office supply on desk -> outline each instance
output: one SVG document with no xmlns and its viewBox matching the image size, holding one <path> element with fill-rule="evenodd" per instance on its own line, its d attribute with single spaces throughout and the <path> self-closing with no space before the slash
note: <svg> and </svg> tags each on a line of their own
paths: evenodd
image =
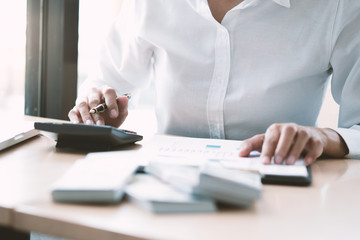
<svg viewBox="0 0 360 240">
<path fill-rule="evenodd" d="M 0 151 L 7 149 L 17 144 L 34 137 L 38 135 L 39 135 L 39 131 L 35 129 L 34 128 L 33 123 L 27 122 L 14 122 L 10 128 L 7 124 L 1 126 L 0 143 Z"/>
<path fill-rule="evenodd" d="M 138 164 L 131 154 L 128 155 L 124 154 L 124 158 L 86 158 L 77 160 L 73 166 L 52 186 L 51 193 L 54 201 L 63 202 L 93 202 L 100 203 L 117 202 L 121 200 L 124 194 L 124 190 L 126 185 L 138 167 Z"/>
<path fill-rule="evenodd" d="M 267 184 L 292 185 L 301 186 L 306 186 L 310 185 L 312 181 L 311 166 L 306 166 L 303 159 L 298 159 L 294 165 L 278 164 L 274 164 L 264 165 L 261 158 L 257 157 L 251 158 L 239 158 L 217 159 L 211 159 L 220 163 L 223 167 L 236 170 L 245 171 L 251 171 L 258 172 L 262 177 L 262 183 Z"/>
<path fill-rule="evenodd" d="M 194 213 L 215 212 L 217 209 L 215 202 L 210 198 L 190 194 L 177 190 L 170 185 L 150 175 L 144 174 L 136 174 L 126 188 L 125 191 L 129 199 L 145 209 L 154 213 Z"/>
<path fill-rule="evenodd" d="M 310 185 L 312 181 L 311 172 L 311 167 L 306 165 L 302 159 L 297 160 L 294 165 L 280 165 L 274 164 L 264 165 L 259 157 L 252 155 L 252 157 L 238 157 L 239 148 L 241 141 L 232 140 L 210 139 L 200 138 L 178 137 L 162 135 L 155 135 L 153 139 L 143 149 L 144 160 L 143 164 L 146 165 L 151 161 L 162 162 L 169 164 L 195 166 L 201 166 L 209 160 L 221 162 L 224 167 L 232 169 L 233 168 L 244 171 L 253 171 L 258 172 L 261 176 L 262 183 L 267 184 L 297 185 L 302 186 L 306 186 Z"/>
<path fill-rule="evenodd" d="M 61 148 L 74 148 L 90 150 L 95 151 L 102 151 L 109 150 L 116 147 L 127 144 L 131 144 L 136 142 L 142 140 L 143 137 L 132 131 L 120 129 L 113 127 L 109 126 L 89 125 L 83 124 L 65 123 L 43 122 L 35 122 L 35 128 L 43 131 L 50 132 L 54 134 L 53 136 L 57 142 L 56 147 Z"/>
<path fill-rule="evenodd" d="M 192 166 L 177 166 L 173 164 L 169 164 L 157 162 L 150 162 L 146 168 L 146 172 L 159 178 L 160 179 L 176 188 L 189 194 L 207 197 L 223 203 L 246 207 L 256 200 L 258 200 L 261 196 L 262 189 L 261 178 L 259 174 L 244 172 L 240 172 L 236 170 L 224 168 L 218 162 L 208 161 L 200 168 Z"/>
<path fill-rule="evenodd" d="M 262 192 L 261 176 L 259 174 L 234 170 L 232 169 L 223 168 L 218 162 L 208 161 L 200 170 L 199 182 L 199 186 L 206 195 L 211 196 L 215 199 L 219 201 L 231 204 L 242 206 L 248 206 L 254 201 L 260 199 Z"/>
</svg>

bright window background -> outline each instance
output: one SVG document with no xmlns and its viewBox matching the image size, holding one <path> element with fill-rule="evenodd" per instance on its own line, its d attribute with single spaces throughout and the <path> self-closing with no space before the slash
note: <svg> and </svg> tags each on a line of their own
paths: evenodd
<svg viewBox="0 0 360 240">
<path fill-rule="evenodd" d="M 123 1 L 117 0 L 80 0 L 79 17 L 79 35 L 78 58 L 78 84 L 80 85 L 87 77 L 91 69 L 93 69 L 97 61 L 102 43 L 112 23 L 120 11 L 121 3 Z"/>
<path fill-rule="evenodd" d="M 14 1 L 0 0 L 0 78 L 0 108 L 2 112 L 11 112 L 11 114 L 19 116 L 24 114 L 25 64 L 26 34 L 26 0 L 18 1 Z"/>
</svg>

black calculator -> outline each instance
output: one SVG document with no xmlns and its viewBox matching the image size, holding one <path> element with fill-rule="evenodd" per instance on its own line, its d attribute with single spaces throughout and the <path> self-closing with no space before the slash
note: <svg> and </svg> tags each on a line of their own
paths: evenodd
<svg viewBox="0 0 360 240">
<path fill-rule="evenodd" d="M 135 132 L 128 130 L 121 129 L 110 126 L 90 125 L 79 123 L 80 124 L 69 123 L 47 122 L 35 122 L 34 125 L 35 129 L 52 133 L 54 137 L 57 142 L 56 147 L 61 148 L 74 148 L 90 150 L 97 151 L 104 151 L 113 149 L 120 146 L 125 145 L 132 144 L 143 139 L 143 136 L 139 135 Z"/>
</svg>

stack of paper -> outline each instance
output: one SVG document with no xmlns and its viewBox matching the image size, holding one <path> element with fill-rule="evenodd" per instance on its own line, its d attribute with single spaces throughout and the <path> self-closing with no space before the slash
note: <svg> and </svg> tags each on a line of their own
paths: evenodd
<svg viewBox="0 0 360 240">
<path fill-rule="evenodd" d="M 179 191 L 162 181 L 150 175 L 142 174 L 137 174 L 132 181 L 126 188 L 126 193 L 130 200 L 138 204 L 142 207 L 154 213 L 183 213 L 206 212 L 213 212 L 217 210 L 215 202 L 210 198 L 192 195 L 181 191 Z"/>
<path fill-rule="evenodd" d="M 102 157 L 103 158 L 92 158 L 78 159 L 75 163 L 52 187 L 52 197 L 55 201 L 64 202 L 115 202 L 120 201 L 124 194 L 124 189 L 138 167 L 138 163 L 129 156 L 128 158 L 118 159 Z"/>
<path fill-rule="evenodd" d="M 182 165 L 168 164 L 168 163 L 152 161 L 146 167 L 144 171 L 156 177 L 169 184 L 175 188 L 180 190 L 189 194 L 200 195 L 205 195 L 199 187 L 199 168 L 194 166 Z"/>
<path fill-rule="evenodd" d="M 217 162 L 211 161 L 206 162 L 203 167 L 198 167 L 169 164 L 154 161 L 149 163 L 146 169 L 150 174 L 154 175 L 178 189 L 193 195 L 206 196 L 217 201 L 242 206 L 248 206 L 255 200 L 260 198 L 262 189 L 261 178 L 259 174 L 240 171 L 232 169 L 226 169 Z"/>
<path fill-rule="evenodd" d="M 231 169 L 224 168 L 221 164 L 215 161 L 210 160 L 203 166 L 200 172 L 199 182 L 199 186 L 203 192 L 215 199 L 221 202 L 229 203 L 235 205 L 246 206 L 250 205 L 253 201 L 259 199 L 261 195 L 262 190 L 261 175 L 257 173 L 253 173 Z"/>
</svg>

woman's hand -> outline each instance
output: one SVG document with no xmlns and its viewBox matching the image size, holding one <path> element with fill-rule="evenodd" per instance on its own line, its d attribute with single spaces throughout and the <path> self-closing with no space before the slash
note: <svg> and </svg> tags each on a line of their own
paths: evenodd
<svg viewBox="0 0 360 240">
<path fill-rule="evenodd" d="M 285 123 L 281 124 L 274 124 L 270 126 L 264 134 L 255 135 L 251 138 L 247 139 L 241 144 L 240 149 L 239 156 L 245 157 L 249 155 L 252 150 L 261 151 L 261 156 L 265 164 L 270 164 L 273 157 L 275 164 L 281 164 L 285 162 L 287 164 L 294 164 L 297 159 L 304 155 L 305 164 L 309 165 L 315 161 L 319 157 L 323 155 L 330 157 L 343 157 L 349 152 L 346 144 L 342 138 L 338 133 L 331 129 L 311 127 L 302 126 L 292 123 Z"/>
<path fill-rule="evenodd" d="M 79 96 L 73 109 L 69 110 L 68 116 L 71 122 L 76 123 L 94 124 L 101 125 L 109 125 L 115 127 L 119 127 L 125 120 L 128 114 L 128 100 L 126 96 L 117 97 L 115 90 L 109 87 L 104 87 L 101 89 L 95 87 L 91 87 L 86 91 L 84 95 Z M 105 102 L 107 106 L 107 110 L 103 112 L 99 113 L 92 114 L 89 112 L 91 108 L 95 107 Z"/>
</svg>

